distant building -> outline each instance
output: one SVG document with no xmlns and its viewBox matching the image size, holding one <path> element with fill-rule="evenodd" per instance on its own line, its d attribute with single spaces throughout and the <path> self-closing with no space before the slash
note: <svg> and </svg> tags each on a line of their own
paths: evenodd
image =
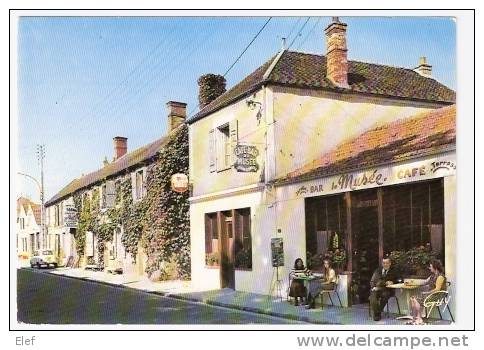
<svg viewBox="0 0 484 350">
<path fill-rule="evenodd" d="M 20 259 L 27 260 L 35 250 L 42 248 L 41 225 L 41 205 L 23 197 L 19 197 L 17 200 L 17 222 L 16 241 L 17 255 Z"/>
<path fill-rule="evenodd" d="M 146 196 L 147 167 L 153 163 L 168 140 L 168 135 L 128 153 L 127 138 L 118 136 L 113 138 L 114 152 L 112 162 L 104 161 L 102 168 L 72 181 L 55 195 L 46 202 L 46 212 L 49 242 L 60 242 L 57 252 L 66 263 L 71 256 L 72 262 L 77 260 L 77 243 L 75 237 L 78 223 L 66 219 L 69 210 L 75 207 L 74 195 L 91 198 L 95 190 L 99 192 L 99 207 L 102 214 L 114 206 L 116 195 L 121 183 L 125 181 L 131 181 L 133 203 L 137 202 Z M 122 224 L 113 231 L 113 239 L 106 244 L 104 259 L 106 266 L 111 262 L 123 268 L 124 273 L 128 273 L 143 275 L 147 258 L 140 246 L 135 260 L 133 259 L 122 244 L 122 237 L 125 229 Z M 186 103 L 170 101 L 167 105 L 168 109 L 168 134 L 184 122 L 186 115 Z M 84 248 L 84 257 L 92 258 L 94 262 L 99 261 L 96 238 L 97 232 L 92 232 L 93 236 L 89 239 Z M 80 263 L 81 266 L 87 264 L 87 260 L 83 259 Z M 51 249 L 57 248 L 50 244 Z"/>
</svg>

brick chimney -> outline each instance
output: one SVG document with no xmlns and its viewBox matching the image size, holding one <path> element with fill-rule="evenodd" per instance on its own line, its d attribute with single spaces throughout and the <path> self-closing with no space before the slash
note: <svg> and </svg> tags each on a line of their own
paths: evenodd
<svg viewBox="0 0 484 350">
<path fill-rule="evenodd" d="M 169 101 L 166 105 L 167 105 L 168 113 L 168 132 L 171 132 L 173 130 L 185 121 L 186 117 L 186 108 L 187 104 L 185 103 L 173 101 Z"/>
<path fill-rule="evenodd" d="M 419 65 L 415 68 L 414 67 L 414 71 L 421 75 L 425 77 L 431 77 L 432 70 L 432 66 L 426 63 L 426 57 L 420 57 L 419 61 Z"/>
<path fill-rule="evenodd" d="M 226 91 L 226 80 L 223 76 L 215 74 L 206 74 L 201 76 L 198 80 L 199 90 L 199 104 L 201 110 Z"/>
<path fill-rule="evenodd" d="M 340 22 L 338 17 L 332 17 L 332 22 L 325 30 L 327 50 L 326 55 L 326 68 L 327 66 L 326 76 L 332 83 L 340 87 L 347 88 L 349 87 L 348 82 L 348 63 L 347 56 L 346 33 L 347 24 Z"/>
<path fill-rule="evenodd" d="M 113 160 L 115 161 L 127 153 L 127 138 L 125 137 L 117 136 L 113 138 L 114 150 L 114 156 Z"/>
</svg>

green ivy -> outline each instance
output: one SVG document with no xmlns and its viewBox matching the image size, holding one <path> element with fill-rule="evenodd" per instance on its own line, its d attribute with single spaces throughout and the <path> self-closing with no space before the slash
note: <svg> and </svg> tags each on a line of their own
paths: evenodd
<svg viewBox="0 0 484 350">
<path fill-rule="evenodd" d="M 99 206 L 99 193 L 97 189 L 93 190 L 91 200 L 81 192 L 74 195 L 74 202 L 79 214 L 79 223 L 75 238 L 78 255 L 83 257 L 84 253 L 86 231 L 94 232 L 97 244 L 98 264 L 104 265 L 104 252 L 106 243 L 112 240 L 114 231 L 118 226 L 123 226 L 123 233 L 121 241 L 125 249 L 135 261 L 140 243 L 148 257 L 146 272 L 151 275 L 154 271 L 160 271 L 160 275 L 164 278 L 181 278 L 188 279 L 190 275 L 190 266 L 189 213 L 188 192 L 180 193 L 171 190 L 171 176 L 176 173 L 188 173 L 188 129 L 187 125 L 182 125 L 168 136 L 168 140 L 155 161 L 148 166 L 147 173 L 147 194 L 142 200 L 134 202 L 132 196 L 132 186 L 130 174 L 126 174 L 121 180 L 117 189 L 114 206 L 101 213 Z"/>
<path fill-rule="evenodd" d="M 171 134 L 167 143 L 160 152 L 157 160 L 148 168 L 147 184 L 148 188 L 147 195 L 144 200 L 146 204 L 146 215 L 144 215 L 142 245 L 148 257 L 146 272 L 150 274 L 159 270 L 162 276 L 166 275 L 162 266 L 169 262 L 175 261 L 177 268 L 176 277 L 188 279 L 190 275 L 190 248 L 189 211 L 188 192 L 178 193 L 171 189 L 171 175 L 178 173 L 188 173 L 188 129 L 187 125 L 182 125 Z"/>
</svg>

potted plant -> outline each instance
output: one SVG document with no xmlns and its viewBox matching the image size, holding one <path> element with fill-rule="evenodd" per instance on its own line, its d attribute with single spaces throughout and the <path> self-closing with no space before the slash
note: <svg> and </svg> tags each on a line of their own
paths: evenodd
<svg viewBox="0 0 484 350">
<path fill-rule="evenodd" d="M 251 258 L 252 254 L 250 249 L 243 249 L 238 252 L 235 257 L 235 267 L 238 268 L 247 269 L 251 269 L 252 267 L 252 263 Z"/>
<path fill-rule="evenodd" d="M 218 253 L 214 252 L 213 253 L 207 254 L 206 257 L 206 265 L 211 266 L 218 266 L 219 262 L 219 257 Z"/>
</svg>

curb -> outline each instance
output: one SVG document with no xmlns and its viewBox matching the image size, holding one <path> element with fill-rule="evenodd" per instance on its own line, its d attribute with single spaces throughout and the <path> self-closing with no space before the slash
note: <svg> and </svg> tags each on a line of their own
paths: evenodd
<svg viewBox="0 0 484 350">
<path fill-rule="evenodd" d="M 66 278 L 85 281 L 122 289 L 138 290 L 146 293 L 165 297 L 173 299 L 187 301 L 226 308 L 258 314 L 286 319 L 295 321 L 299 321 L 314 324 L 326 325 L 330 324 L 334 325 L 340 323 L 334 323 L 315 320 L 305 316 L 300 316 L 275 312 L 267 310 L 263 310 L 253 307 L 230 304 L 207 299 L 202 300 L 188 296 L 177 294 L 172 294 L 168 292 L 156 291 L 136 288 L 121 284 L 116 284 L 100 280 L 96 280 L 83 277 L 78 277 L 55 273 L 46 271 L 45 273 Z"/>
</svg>

